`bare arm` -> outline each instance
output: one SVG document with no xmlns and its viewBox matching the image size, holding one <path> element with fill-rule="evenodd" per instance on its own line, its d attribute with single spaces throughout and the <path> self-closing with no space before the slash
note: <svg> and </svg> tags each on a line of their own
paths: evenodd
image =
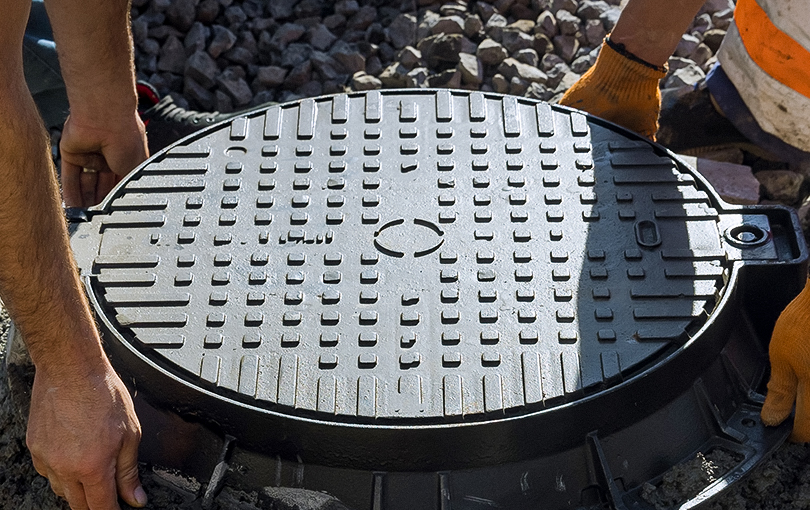
<svg viewBox="0 0 810 510">
<path fill-rule="evenodd" d="M 55 492 L 68 500 L 72 507 L 105 510 L 118 508 L 116 491 L 133 506 L 146 501 L 137 472 L 137 448 L 140 436 L 140 428 L 128 393 L 106 358 L 72 259 L 55 176 L 49 154 L 47 136 L 25 83 L 22 66 L 22 39 L 30 5 L 29 0 L 8 0 L 0 21 L 0 198 L 0 294 L 26 343 L 36 368 L 27 439 L 37 471 L 48 477 Z"/>
<path fill-rule="evenodd" d="M 615 43 L 624 44 L 626 49 L 640 58 L 654 65 L 662 66 L 674 52 L 682 36 L 693 20 L 705 0 L 630 0 L 623 10 L 610 38 Z"/>
<path fill-rule="evenodd" d="M 65 125 L 61 143 L 63 192 L 66 203 L 71 206 L 89 206 L 99 203 L 120 178 L 129 172 L 148 156 L 143 126 L 138 116 L 132 43 L 129 26 L 129 0 L 46 0 L 46 9 L 51 20 L 62 72 L 66 84 L 70 106 L 70 115 Z M 95 173 L 82 172 L 82 168 L 93 169 Z"/>
</svg>

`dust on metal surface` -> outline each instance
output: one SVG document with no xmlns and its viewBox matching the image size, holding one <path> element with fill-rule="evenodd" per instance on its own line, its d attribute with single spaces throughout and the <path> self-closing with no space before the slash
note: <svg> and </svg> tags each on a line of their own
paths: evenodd
<svg viewBox="0 0 810 510">
<path fill-rule="evenodd" d="M 372 93 L 303 100 L 238 119 L 185 146 L 175 147 L 142 168 L 106 206 L 107 214 L 90 223 L 100 247 L 92 263 L 105 308 L 147 356 L 169 362 L 190 379 L 235 393 L 238 399 L 285 412 L 380 419 L 453 419 L 489 413 L 529 412 L 576 400 L 593 387 L 605 388 L 622 380 L 622 374 L 644 370 L 667 346 L 682 344 L 705 321 L 722 289 L 726 258 L 717 229 L 718 213 L 696 180 L 649 144 L 624 138 L 576 113 L 517 98 L 443 92 L 401 94 Z"/>
</svg>

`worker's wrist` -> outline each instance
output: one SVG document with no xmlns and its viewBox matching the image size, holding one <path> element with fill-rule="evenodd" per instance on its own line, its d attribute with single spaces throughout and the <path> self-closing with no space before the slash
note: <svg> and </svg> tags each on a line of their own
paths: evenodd
<svg viewBox="0 0 810 510">
<path fill-rule="evenodd" d="M 647 94 L 649 87 L 657 87 L 658 81 L 666 75 L 666 70 L 647 64 L 643 64 L 620 53 L 605 42 L 601 49 L 593 72 L 598 73 L 600 86 L 605 90 L 623 90 L 632 96 L 634 90 L 641 94 Z"/>
<path fill-rule="evenodd" d="M 656 71 L 666 73 L 667 69 L 666 64 L 661 66 L 654 64 L 643 59 L 627 49 L 624 43 L 613 41 L 609 34 L 604 41 L 605 45 L 625 58 L 632 61 Z"/>
</svg>

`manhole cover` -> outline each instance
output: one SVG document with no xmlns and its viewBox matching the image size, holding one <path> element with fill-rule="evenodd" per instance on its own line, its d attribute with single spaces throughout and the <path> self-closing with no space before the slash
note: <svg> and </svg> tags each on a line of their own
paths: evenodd
<svg viewBox="0 0 810 510">
<path fill-rule="evenodd" d="M 681 423 L 719 404 L 718 423 L 740 418 L 740 395 L 762 383 L 764 336 L 785 300 L 782 296 L 746 319 L 749 304 L 773 292 L 760 287 L 778 277 L 795 292 L 802 286 L 805 254 L 793 219 L 785 209 L 733 209 L 719 201 L 702 180 L 660 148 L 577 112 L 515 97 L 451 91 L 393 91 L 309 99 L 259 110 L 191 137 L 152 157 L 74 230 L 73 247 L 120 370 L 132 374 L 156 407 L 168 407 L 216 426 L 246 449 L 318 466 L 298 486 L 330 491 L 363 508 L 407 508 L 384 494 L 402 495 L 380 472 L 424 472 L 432 508 L 444 508 L 436 494 L 479 485 L 501 465 L 504 473 L 534 466 L 515 487 L 463 489 L 509 509 L 544 501 L 556 508 L 620 498 L 659 473 L 648 463 L 657 455 L 677 463 L 718 435 L 705 424 Z M 689 445 L 645 445 L 647 460 L 637 451 L 605 456 L 599 439 L 646 422 L 650 432 L 693 435 Z M 704 388 L 705 400 L 691 404 L 697 379 L 746 390 Z M 669 404 L 686 414 L 667 426 L 654 413 Z M 362 489 L 332 480 L 354 472 Z M 583 456 L 565 469 L 548 457 Z M 580 466 L 587 456 L 603 475 L 595 476 Z M 724 448 L 740 452 L 747 441 L 737 438 Z M 574 478 L 557 484 L 555 468 Z M 728 342 L 749 346 L 727 355 Z M 745 297 L 735 288 L 742 279 L 749 283 Z M 613 447 L 629 447 L 626 436 Z"/>
</svg>

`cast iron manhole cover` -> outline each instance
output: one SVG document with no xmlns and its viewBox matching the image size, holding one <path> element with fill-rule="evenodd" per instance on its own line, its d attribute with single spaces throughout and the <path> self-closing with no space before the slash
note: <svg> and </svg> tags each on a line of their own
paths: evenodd
<svg viewBox="0 0 810 510">
<path fill-rule="evenodd" d="M 257 111 L 207 130 L 158 153 L 122 183 L 73 235 L 73 246 L 115 359 L 155 403 L 214 424 L 247 449 L 322 467 L 297 482 L 303 487 L 327 490 L 360 508 L 417 508 L 395 502 L 396 482 L 377 480 L 383 471 L 427 473 L 429 509 L 462 487 L 508 509 L 547 501 L 550 508 L 620 500 L 661 471 L 650 462 L 677 462 L 722 435 L 746 460 L 765 452 L 731 433 L 716 434 L 706 423 L 664 424 L 655 411 L 674 404 L 679 422 L 717 407 L 716 420 L 724 427 L 749 404 L 741 396 L 762 382 L 762 332 L 770 327 L 784 296 L 748 318 L 745 306 L 765 295 L 761 268 L 795 292 L 801 285 L 805 253 L 787 209 L 736 209 L 721 203 L 703 181 L 661 148 L 573 110 L 515 97 L 453 91 L 378 91 L 298 101 Z M 655 433 L 696 436 L 687 448 L 661 436 L 644 461 L 639 451 L 604 454 L 601 441 L 646 422 Z M 697 380 L 739 389 L 702 387 L 704 402 L 675 405 L 693 392 Z M 515 475 L 515 484 L 500 488 L 485 484 L 499 466 Z M 585 448 L 598 469 L 573 468 L 576 448 Z M 334 484 L 335 472 L 373 480 Z M 728 356 L 727 342 L 749 346 Z M 630 436 L 615 440 L 614 448 L 630 447 Z M 742 279 L 748 283 L 746 298 L 735 288 Z M 480 508 L 468 502 L 452 508 Z"/>
</svg>

